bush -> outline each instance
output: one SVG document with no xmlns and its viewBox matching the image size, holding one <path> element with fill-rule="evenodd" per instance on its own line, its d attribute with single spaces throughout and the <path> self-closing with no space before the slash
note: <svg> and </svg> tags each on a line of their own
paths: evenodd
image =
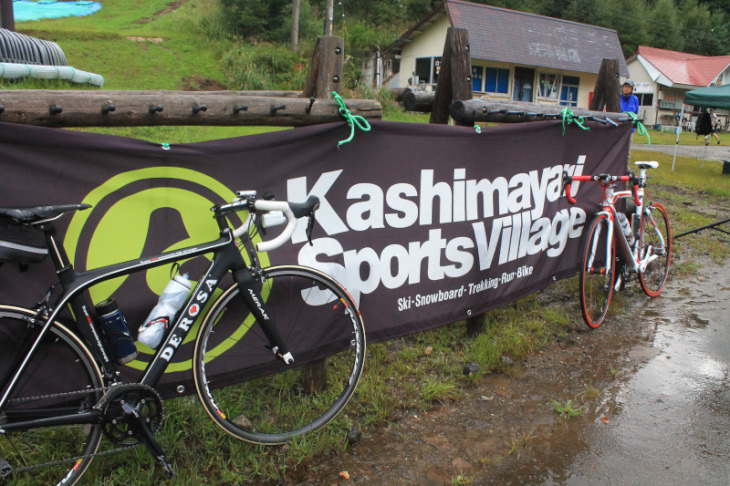
<svg viewBox="0 0 730 486">
<path fill-rule="evenodd" d="M 287 47 L 264 44 L 255 45 L 239 44 L 224 56 L 222 61 L 226 79 L 231 90 L 299 90 L 303 89 L 307 71 L 306 64 L 298 54 L 291 52 Z"/>
</svg>

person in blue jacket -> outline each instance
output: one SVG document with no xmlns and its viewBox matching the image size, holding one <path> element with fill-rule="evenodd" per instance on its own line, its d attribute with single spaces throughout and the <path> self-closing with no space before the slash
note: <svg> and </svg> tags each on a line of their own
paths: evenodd
<svg viewBox="0 0 730 486">
<path fill-rule="evenodd" d="M 633 93 L 634 88 L 635 84 L 632 80 L 628 79 L 622 84 L 622 92 L 620 98 L 620 106 L 622 112 L 632 112 L 638 115 L 639 111 L 639 101 L 637 97 Z"/>
</svg>

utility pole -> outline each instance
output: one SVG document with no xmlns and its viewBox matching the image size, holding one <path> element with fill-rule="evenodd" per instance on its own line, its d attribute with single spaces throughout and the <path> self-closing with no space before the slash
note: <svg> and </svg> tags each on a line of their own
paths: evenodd
<svg viewBox="0 0 730 486">
<path fill-rule="evenodd" d="M 291 47 L 292 52 L 298 52 L 299 25 L 300 4 L 300 0 L 293 0 L 292 15 Z"/>
<path fill-rule="evenodd" d="M 334 0 L 327 0 L 327 10 L 325 24 L 325 29 L 324 36 L 331 36 L 333 32 L 333 6 Z"/>
</svg>

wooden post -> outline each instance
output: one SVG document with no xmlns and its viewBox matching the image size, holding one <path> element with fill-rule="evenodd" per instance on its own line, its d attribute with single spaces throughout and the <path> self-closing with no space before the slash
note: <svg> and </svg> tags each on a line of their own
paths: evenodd
<svg viewBox="0 0 730 486">
<path fill-rule="evenodd" d="M 464 29 L 448 28 L 439 76 L 430 119 L 430 123 L 447 124 L 449 119 L 450 105 L 455 101 L 472 99 L 471 66 L 468 30 Z"/>
<path fill-rule="evenodd" d="M 344 39 L 336 36 L 319 36 L 316 42 L 303 92 L 303 97 L 328 98 L 333 98 L 332 91 L 340 91 L 344 64 Z"/>
<path fill-rule="evenodd" d="M 333 98 L 333 91 L 340 91 L 344 65 L 344 38 L 332 36 L 333 10 L 333 0 L 328 0 L 327 9 L 327 17 L 325 27 L 325 36 L 319 37 L 316 42 L 302 96 L 328 99 Z M 327 378 L 326 359 L 321 359 L 305 365 L 302 369 L 302 384 L 306 392 L 311 393 L 325 390 L 327 386 Z"/>
<path fill-rule="evenodd" d="M 619 78 L 618 59 L 603 59 L 601 65 L 596 82 L 592 99 L 588 110 L 597 111 L 602 111 L 605 106 L 607 112 L 621 112 L 619 99 L 620 91 L 618 78 Z"/>
<path fill-rule="evenodd" d="M 13 0 L 0 0 L 0 27 L 11 31 L 15 31 L 14 15 L 13 4 Z"/>
</svg>

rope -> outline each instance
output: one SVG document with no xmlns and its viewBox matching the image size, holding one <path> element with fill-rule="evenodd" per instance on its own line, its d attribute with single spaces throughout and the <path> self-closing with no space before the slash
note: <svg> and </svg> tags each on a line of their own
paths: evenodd
<svg viewBox="0 0 730 486">
<path fill-rule="evenodd" d="M 359 115 L 353 115 L 346 106 L 340 95 L 333 91 L 334 98 L 340 107 L 338 112 L 344 117 L 351 129 L 350 136 L 346 139 L 338 142 L 338 147 L 353 140 L 355 132 L 355 127 L 356 127 L 365 132 L 369 132 L 372 128 L 365 118 Z"/>
<path fill-rule="evenodd" d="M 584 130 L 590 130 L 590 128 L 583 125 L 585 121 L 584 117 L 574 115 L 568 107 L 566 107 L 561 111 L 562 119 L 562 130 L 563 136 L 565 133 L 566 123 L 571 125 L 571 123 L 575 124 Z"/>
<path fill-rule="evenodd" d="M 625 112 L 623 113 L 629 115 L 633 122 L 636 127 L 637 133 L 640 135 L 644 135 L 647 137 L 648 145 L 650 145 L 650 137 L 648 132 L 645 127 L 642 123 L 638 118 L 636 114 L 632 112 Z"/>
</svg>

